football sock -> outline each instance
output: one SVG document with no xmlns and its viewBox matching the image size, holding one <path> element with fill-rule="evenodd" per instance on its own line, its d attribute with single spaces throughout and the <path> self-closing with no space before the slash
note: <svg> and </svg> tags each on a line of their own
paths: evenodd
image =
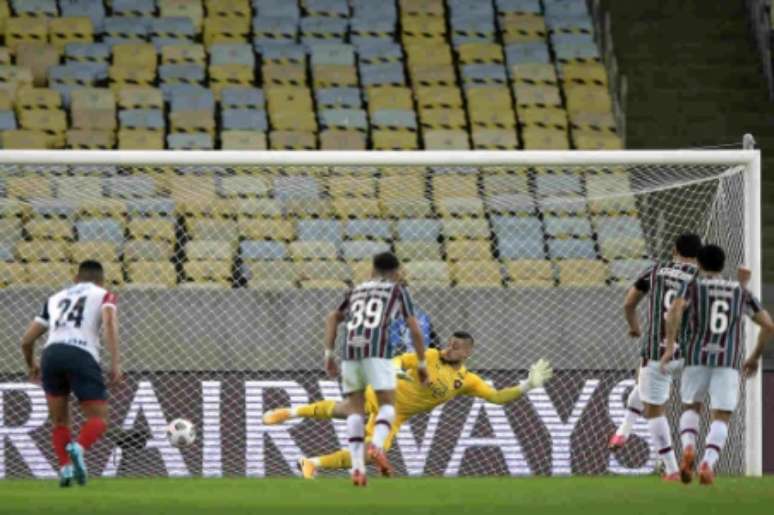
<svg viewBox="0 0 774 515">
<path fill-rule="evenodd" d="M 70 428 L 67 426 L 55 426 L 52 431 L 52 443 L 54 452 L 58 460 L 58 463 L 60 467 L 70 463 L 69 455 L 66 450 L 66 446 L 70 443 L 71 437 Z"/>
<path fill-rule="evenodd" d="M 82 446 L 84 450 L 87 450 L 102 436 L 106 429 L 106 422 L 100 417 L 90 417 L 85 423 L 81 429 L 78 439 L 78 443 Z"/>
<path fill-rule="evenodd" d="M 357 414 L 348 415 L 347 422 L 347 428 L 349 440 L 349 448 L 351 459 L 351 466 L 353 470 L 359 470 L 365 472 L 364 439 L 364 428 L 363 415 Z"/>
<path fill-rule="evenodd" d="M 316 458 L 312 458 L 312 462 L 319 468 L 327 470 L 344 469 L 349 469 L 352 465 L 350 457 L 350 452 L 346 449 L 341 449 L 341 450 Z"/>
<path fill-rule="evenodd" d="M 631 434 L 632 428 L 638 417 L 642 416 L 644 407 L 639 394 L 639 386 L 635 385 L 628 397 L 624 419 L 615 434 L 617 434 L 627 437 Z"/>
<path fill-rule="evenodd" d="M 703 461 L 713 468 L 719 457 L 719 455 L 724 446 L 727 437 L 728 429 L 727 423 L 722 421 L 716 420 L 711 423 L 709 431 L 706 438 L 705 447 L 705 452 Z"/>
<path fill-rule="evenodd" d="M 662 415 L 658 417 L 649 419 L 648 424 L 651 435 L 656 449 L 665 466 L 665 471 L 667 475 L 673 474 L 678 471 L 676 456 L 672 444 L 670 430 L 666 417 Z"/>
<path fill-rule="evenodd" d="M 380 406 L 376 419 L 372 443 L 378 448 L 383 449 L 385 441 L 389 434 L 390 433 L 395 416 L 395 411 L 394 406 L 387 404 Z"/>
<path fill-rule="evenodd" d="M 679 429 L 680 427 L 680 436 L 683 450 L 690 446 L 691 447 L 696 448 L 696 439 L 698 435 L 698 431 L 700 419 L 700 414 L 693 410 L 687 410 L 681 415 Z"/>
<path fill-rule="evenodd" d="M 317 402 L 290 409 L 291 418 L 301 417 L 304 418 L 310 418 L 324 420 L 333 418 L 333 413 L 336 403 L 334 400 L 322 400 Z"/>
</svg>

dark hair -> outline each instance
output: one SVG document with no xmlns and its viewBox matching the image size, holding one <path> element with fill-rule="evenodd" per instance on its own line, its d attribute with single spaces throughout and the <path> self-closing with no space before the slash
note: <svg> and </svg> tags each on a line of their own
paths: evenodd
<svg viewBox="0 0 774 515">
<path fill-rule="evenodd" d="M 721 272 L 725 265 L 726 256 L 724 251 L 719 245 L 709 244 L 702 247 L 698 255 L 698 261 L 701 269 L 711 272 Z"/>
<path fill-rule="evenodd" d="M 374 256 L 373 261 L 373 267 L 377 272 L 386 273 L 397 271 L 400 266 L 400 263 L 397 257 L 391 252 L 383 252 Z"/>
<path fill-rule="evenodd" d="M 102 283 L 104 279 L 104 269 L 100 262 L 95 260 L 85 260 L 79 264 L 77 276 L 80 281 L 89 282 Z"/>
<path fill-rule="evenodd" d="M 675 247 L 679 255 L 686 258 L 695 258 L 697 257 L 702 246 L 701 238 L 696 233 L 682 233 L 675 241 Z"/>
<path fill-rule="evenodd" d="M 451 336 L 460 339 L 467 340 L 472 346 L 474 343 L 474 339 L 472 335 L 468 332 L 466 331 L 455 331 Z"/>
</svg>

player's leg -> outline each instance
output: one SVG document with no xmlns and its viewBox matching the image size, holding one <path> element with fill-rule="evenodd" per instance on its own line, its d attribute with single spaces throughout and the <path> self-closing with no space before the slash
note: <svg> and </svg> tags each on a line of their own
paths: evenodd
<svg viewBox="0 0 774 515">
<path fill-rule="evenodd" d="M 394 405 L 396 381 L 395 372 L 390 360 L 381 358 L 371 358 L 364 361 L 366 376 L 374 391 L 378 408 L 375 418 L 372 441 L 368 448 L 368 455 L 384 476 L 392 476 L 392 468 L 385 452 L 385 442 L 392 429 L 395 418 L 395 410 Z"/>
<path fill-rule="evenodd" d="M 348 446 L 350 453 L 352 466 L 351 470 L 353 483 L 357 486 L 365 486 L 366 482 L 365 454 L 364 450 L 365 432 L 364 422 L 365 404 L 364 391 L 367 385 L 366 377 L 363 371 L 362 361 L 346 360 L 342 364 L 341 370 L 342 376 L 342 392 L 346 399 Z"/>
<path fill-rule="evenodd" d="M 680 394 L 683 407 L 683 413 L 680 419 L 680 434 L 683 453 L 680 466 L 680 472 L 681 480 L 687 484 L 692 480 L 696 456 L 696 441 L 698 433 L 702 403 L 708 391 L 710 382 L 710 372 L 707 367 L 699 366 L 687 366 L 682 372 Z"/>
<path fill-rule="evenodd" d="M 705 440 L 705 452 L 699 468 L 699 478 L 701 484 L 712 484 L 714 480 L 714 468 L 727 439 L 728 427 L 731 416 L 737 405 L 739 385 L 739 374 L 737 370 L 725 367 L 713 368 L 709 388 L 710 394 L 711 424 Z"/>
<path fill-rule="evenodd" d="M 52 446 L 59 465 L 60 486 L 67 487 L 71 485 L 73 474 L 73 469 L 69 455 L 66 449 L 71 439 L 69 408 L 69 398 L 70 388 L 66 372 L 62 370 L 58 352 L 58 345 L 52 345 L 44 350 L 41 359 L 41 376 L 42 386 L 46 395 L 49 414 L 52 424 Z"/>
<path fill-rule="evenodd" d="M 627 441 L 631 433 L 634 424 L 638 417 L 643 416 L 644 408 L 640 394 L 639 381 L 638 379 L 627 398 L 626 409 L 624 419 L 611 438 L 609 442 L 609 448 L 614 451 L 622 448 Z"/>
<path fill-rule="evenodd" d="M 668 399 L 671 381 L 671 375 L 661 371 L 659 362 L 651 361 L 640 369 L 640 393 L 644 407 L 644 415 L 647 420 L 650 434 L 660 458 L 663 462 L 665 470 L 664 479 L 671 480 L 678 480 L 678 469 L 676 457 L 672 444 L 671 432 L 665 413 L 665 405 Z"/>
<path fill-rule="evenodd" d="M 282 423 L 289 419 L 302 418 L 308 418 L 320 420 L 339 419 L 347 418 L 346 404 L 329 399 L 325 399 L 310 404 L 299 406 L 294 408 L 288 407 L 279 408 L 267 411 L 262 418 L 265 425 L 274 425 Z"/>
</svg>

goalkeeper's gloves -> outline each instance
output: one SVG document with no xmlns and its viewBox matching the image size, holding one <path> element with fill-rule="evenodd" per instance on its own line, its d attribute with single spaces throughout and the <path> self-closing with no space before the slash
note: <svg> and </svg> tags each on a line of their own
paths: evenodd
<svg viewBox="0 0 774 515">
<path fill-rule="evenodd" d="M 399 363 L 393 363 L 393 366 L 397 379 L 401 380 L 412 381 L 414 381 L 413 380 L 406 370 L 403 369 Z"/>
<path fill-rule="evenodd" d="M 544 383 L 551 379 L 553 375 L 553 370 L 549 362 L 545 359 L 541 358 L 531 366 L 526 380 L 521 381 L 519 385 L 524 392 L 537 388 L 542 387 Z"/>
</svg>

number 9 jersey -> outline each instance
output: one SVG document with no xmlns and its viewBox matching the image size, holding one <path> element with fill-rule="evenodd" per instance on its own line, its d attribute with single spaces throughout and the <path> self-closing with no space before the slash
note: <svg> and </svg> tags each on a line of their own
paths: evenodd
<svg viewBox="0 0 774 515">
<path fill-rule="evenodd" d="M 61 291 L 50 297 L 44 305 L 42 311 L 35 319 L 39 323 L 49 328 L 48 338 L 44 348 L 54 344 L 62 344 L 71 345 L 87 352 L 99 363 L 100 331 L 102 318 L 101 313 L 102 307 L 109 306 L 115 309 L 117 300 L 114 294 L 92 283 L 79 283 Z"/>
</svg>

